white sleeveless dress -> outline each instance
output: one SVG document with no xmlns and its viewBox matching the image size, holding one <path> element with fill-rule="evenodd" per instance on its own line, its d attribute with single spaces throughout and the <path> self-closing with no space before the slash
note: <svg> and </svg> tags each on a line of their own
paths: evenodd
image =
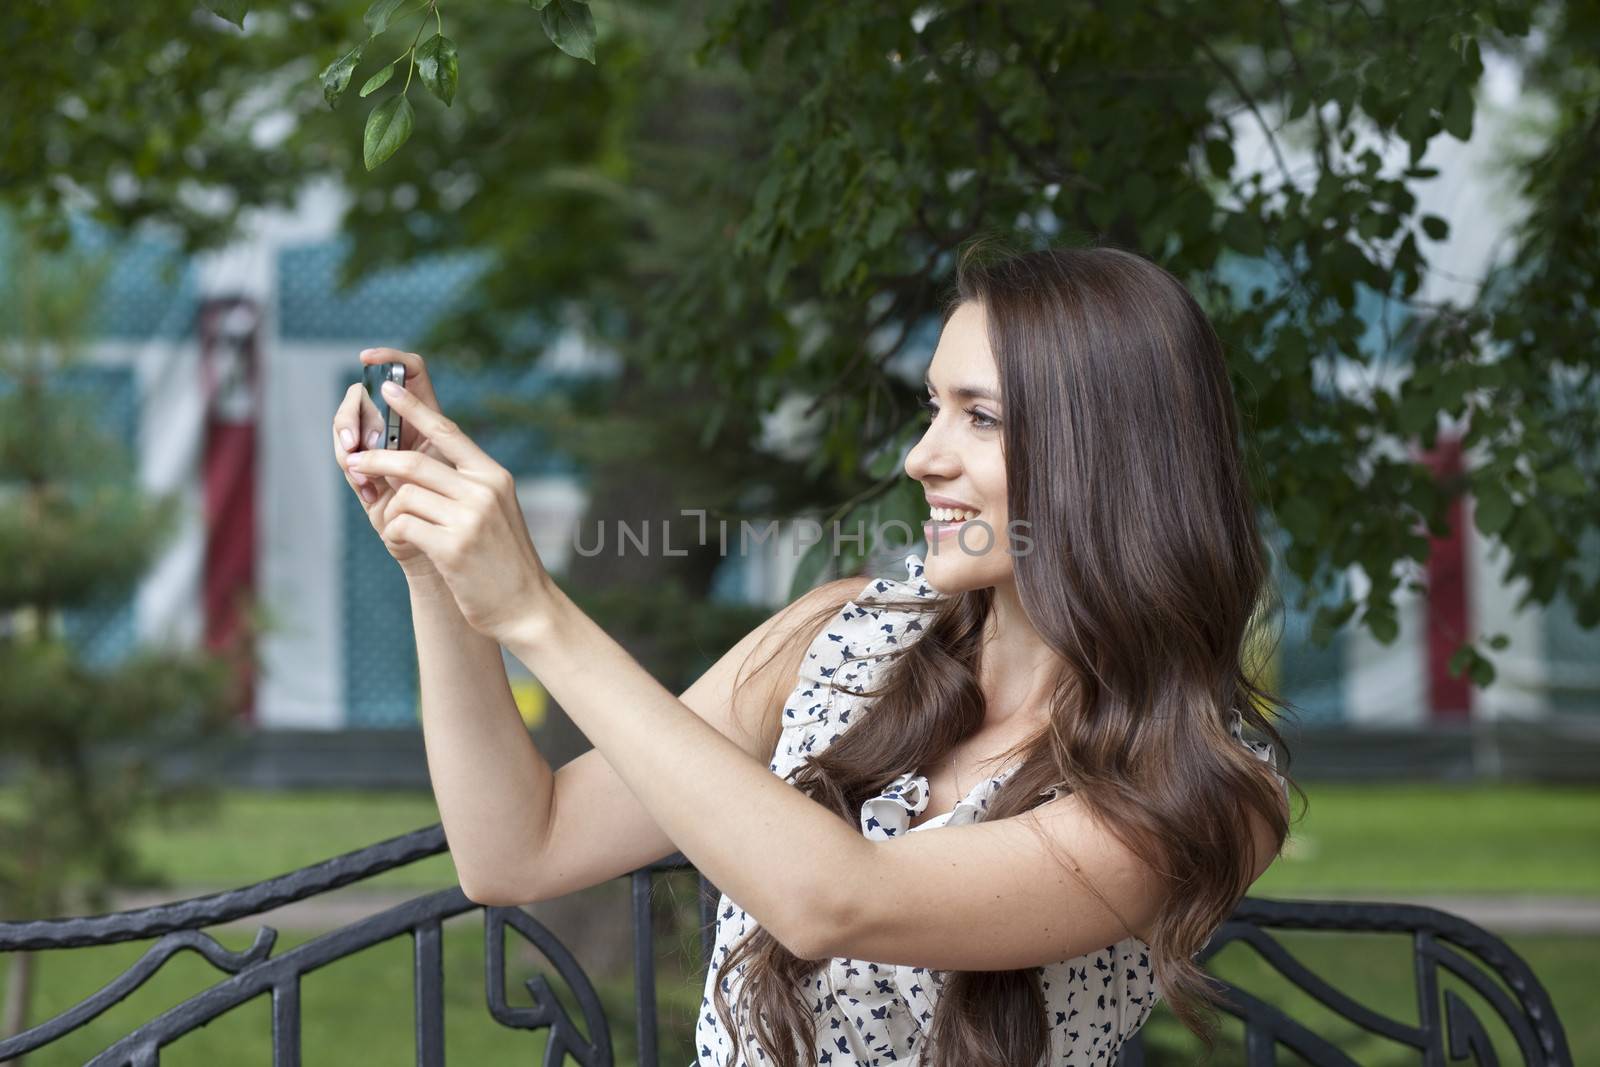
<svg viewBox="0 0 1600 1067">
<path fill-rule="evenodd" d="M 799 672 L 800 680 L 785 703 L 781 735 L 769 769 L 789 782 L 808 757 L 835 740 L 869 699 L 831 689 L 829 679 L 853 689 L 874 688 L 877 669 L 886 659 L 844 661 L 850 656 L 887 652 L 916 639 L 927 617 L 880 602 L 942 597 L 923 581 L 923 560 L 914 553 L 905 557 L 909 580 L 872 579 L 854 600 L 847 603 L 810 645 Z M 807 988 L 817 1024 L 810 1062 L 833 1067 L 858 1067 L 917 1062 L 943 980 L 942 971 L 837 957 L 818 967 Z M 1132 936 L 1091 953 L 1038 968 L 1050 1039 L 1047 1067 L 1082 1067 L 1114 1064 L 1119 1045 L 1146 1021 L 1158 998 L 1146 943 Z M 910 818 L 925 811 L 929 802 L 927 778 L 915 773 L 902 774 L 861 806 L 862 835 L 873 840 L 981 820 L 996 789 L 1020 766 L 1020 761 L 978 784 L 950 811 L 912 828 Z M 724 893 L 717 904 L 715 941 L 695 1033 L 697 1056 L 693 1067 L 725 1067 L 734 1061 L 735 1042 L 723 1027 L 711 997 L 717 969 L 756 921 Z M 745 964 L 741 963 L 723 984 L 724 997 L 745 1035 L 745 1063 L 762 1064 L 765 1057 L 738 1012 L 737 997 Z M 1233 735 L 1259 758 L 1275 765 L 1271 745 L 1245 740 L 1236 715 Z M 1040 795 L 1055 798 L 1062 790 L 1055 786 Z"/>
</svg>

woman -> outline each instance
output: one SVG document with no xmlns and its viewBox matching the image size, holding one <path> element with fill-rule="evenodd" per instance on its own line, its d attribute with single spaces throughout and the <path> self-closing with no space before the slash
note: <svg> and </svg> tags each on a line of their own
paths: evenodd
<svg viewBox="0 0 1600 1067">
<path fill-rule="evenodd" d="M 519 904 L 560 895 L 621 875 L 679 848 L 723 893 L 696 1041 L 699 1065 L 924 1062 L 940 1067 L 1108 1064 L 1161 997 L 1209 1046 L 1215 1030 L 1195 955 L 1279 851 L 1288 829 L 1287 787 L 1268 745 L 1244 740 L 1246 722 L 1282 746 L 1242 660 L 1269 583 L 1240 456 L 1236 413 L 1220 346 L 1203 312 L 1171 274 L 1128 252 L 1099 248 L 1022 253 L 985 264 L 966 256 L 927 377 L 929 426 L 904 463 L 931 503 L 927 553 L 907 556 L 907 581 L 841 579 L 799 598 L 746 637 L 676 699 L 566 599 L 538 561 L 507 475 L 439 413 L 420 357 L 371 349 L 361 359 L 407 365 L 407 393 L 392 400 L 408 425 L 408 451 L 361 451 L 361 391 L 354 387 L 334 419 L 335 442 L 369 515 L 411 582 L 430 773 L 463 890 L 481 904 Z M 553 774 L 514 712 L 497 646 L 522 660 L 596 747 Z M 746 679 L 740 668 L 772 650 Z"/>
</svg>

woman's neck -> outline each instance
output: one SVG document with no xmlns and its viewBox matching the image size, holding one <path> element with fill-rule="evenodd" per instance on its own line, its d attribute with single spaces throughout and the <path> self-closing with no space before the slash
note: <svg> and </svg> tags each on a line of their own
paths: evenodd
<svg viewBox="0 0 1600 1067">
<path fill-rule="evenodd" d="M 979 680 L 988 705 L 985 728 L 1006 724 L 1019 715 L 1036 719 L 1041 726 L 1049 714 L 1048 700 L 1063 662 L 1060 656 L 1044 642 L 1023 609 L 1013 581 L 995 585 L 985 632 L 979 672 Z"/>
</svg>

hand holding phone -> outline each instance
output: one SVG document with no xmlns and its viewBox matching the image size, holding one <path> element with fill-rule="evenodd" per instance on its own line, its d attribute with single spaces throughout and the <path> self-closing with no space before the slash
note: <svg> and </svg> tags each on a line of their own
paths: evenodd
<svg viewBox="0 0 1600 1067">
<path fill-rule="evenodd" d="M 380 391 L 384 380 L 393 380 L 436 412 L 439 408 L 428 369 L 420 355 L 389 348 L 374 348 L 361 351 L 362 379 L 351 383 L 334 417 L 332 429 L 335 459 L 349 487 L 356 493 L 375 530 L 382 536 L 384 508 L 395 492 L 383 477 L 370 479 L 344 469 L 344 459 L 349 453 L 368 449 L 412 449 L 439 460 L 437 448 L 393 411 Z M 385 547 L 410 576 L 431 573 L 432 568 L 426 557 L 412 546 L 384 541 Z"/>
</svg>

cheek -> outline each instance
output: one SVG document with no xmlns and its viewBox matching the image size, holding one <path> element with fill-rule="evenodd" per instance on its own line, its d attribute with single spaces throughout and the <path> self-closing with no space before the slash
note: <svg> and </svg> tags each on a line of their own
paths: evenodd
<svg viewBox="0 0 1600 1067">
<path fill-rule="evenodd" d="M 986 465 L 981 477 L 981 485 L 986 503 L 984 518 L 994 531 L 999 543 L 1003 543 L 1006 536 L 1009 517 L 1007 501 L 1007 488 L 1004 465 L 997 447 L 995 454 Z"/>
<path fill-rule="evenodd" d="M 985 510 L 992 515 L 1001 516 L 1007 512 L 1007 483 L 1005 469 L 997 456 L 992 463 L 985 466 L 979 479 L 983 498 L 986 502 Z"/>
</svg>

